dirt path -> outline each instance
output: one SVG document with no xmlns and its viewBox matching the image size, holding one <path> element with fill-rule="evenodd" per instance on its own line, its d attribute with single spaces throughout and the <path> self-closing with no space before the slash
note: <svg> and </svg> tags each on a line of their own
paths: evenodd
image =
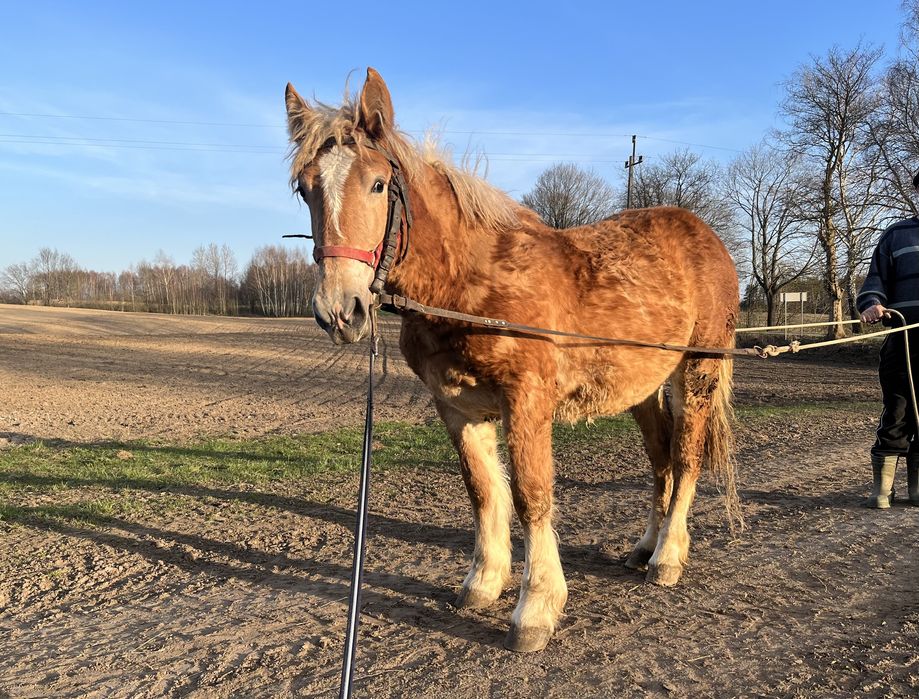
<svg viewBox="0 0 919 699">
<path fill-rule="evenodd" d="M 472 545 L 471 516 L 461 480 L 453 469 L 423 470 L 409 465 L 376 476 L 357 683 L 358 697 L 779 696 L 783 697 L 916 696 L 919 691 L 919 563 L 913 553 L 919 528 L 919 508 L 898 506 L 881 513 L 859 507 L 870 478 L 865 464 L 874 418 L 866 410 L 830 409 L 762 415 L 739 429 L 741 488 L 749 529 L 734 541 L 724 529 L 719 498 L 710 484 L 701 488 L 692 519 L 693 552 L 682 582 L 673 590 L 647 586 L 621 563 L 643 527 L 650 478 L 636 433 L 568 447 L 558 454 L 558 533 L 571 596 L 562 629 L 545 653 L 520 656 L 500 648 L 516 595 L 511 589 L 487 612 L 456 611 L 451 604 L 468 565 Z M 163 515 L 114 518 L 99 525 L 22 525 L 0 528 L 0 690 L 13 697 L 222 697 L 335 696 L 339 673 L 356 483 L 354 476 L 327 476 L 296 486 L 132 490 L 125 494 L 142 502 L 176 504 Z M 283 413 L 322 414 L 314 407 L 278 399 L 260 384 L 281 387 L 312 371 L 299 356 L 310 332 L 302 323 L 282 323 L 263 333 L 260 321 L 151 319 L 145 335 L 102 333 L 118 348 L 133 344 L 157 370 L 156 401 L 138 413 L 172 404 L 178 417 L 160 416 L 158 435 L 194 415 L 200 390 L 211 380 L 174 365 L 180 355 L 188 366 L 224 366 L 233 358 L 255 369 L 227 372 L 240 390 L 252 391 L 260 410 L 277 411 L 276 430 L 297 422 Z M 875 398 L 872 366 L 794 361 L 769 375 L 764 362 L 738 365 L 739 403 L 837 403 Z M 85 333 L 46 347 L 40 364 L 25 372 L 29 380 L 81 384 L 86 393 L 120 396 L 131 363 L 125 358 L 104 370 L 96 364 L 107 355 L 99 331 L 88 320 Z M 8 383 L 18 372 L 9 352 L 26 333 L 0 308 L 0 385 L 25 434 L 52 435 L 61 418 L 55 405 L 29 408 L 28 380 Z M 330 380 L 341 391 L 362 363 L 359 356 L 349 374 L 341 357 Z M 51 501 L 87 497 L 110 488 L 104 484 L 48 496 Z M 421 398 L 398 396 L 409 419 L 424 419 Z M 520 532 L 515 532 L 515 585 L 521 572 Z M 83 426 L 78 436 L 91 440 L 106 435 Z M 244 413 L 235 408 L 219 414 L 231 421 Z M 207 352 L 236 347 L 215 361 Z M 168 358 L 157 360 L 153 342 Z"/>
</svg>

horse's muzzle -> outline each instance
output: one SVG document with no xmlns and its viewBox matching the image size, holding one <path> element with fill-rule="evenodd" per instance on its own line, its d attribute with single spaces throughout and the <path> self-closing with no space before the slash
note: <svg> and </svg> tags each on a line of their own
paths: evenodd
<svg viewBox="0 0 919 699">
<path fill-rule="evenodd" d="M 314 318 L 319 326 L 328 333 L 333 342 L 337 345 L 354 343 L 360 340 L 365 336 L 369 323 L 369 317 L 368 308 L 365 302 L 356 295 L 346 299 L 344 304 L 337 302 L 329 304 L 318 298 L 313 301 Z"/>
</svg>

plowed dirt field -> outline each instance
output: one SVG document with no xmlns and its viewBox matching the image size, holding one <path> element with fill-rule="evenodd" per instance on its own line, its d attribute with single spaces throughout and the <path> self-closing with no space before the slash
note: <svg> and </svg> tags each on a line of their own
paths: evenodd
<svg viewBox="0 0 919 699">
<path fill-rule="evenodd" d="M 666 589 L 646 585 L 622 563 L 644 526 L 650 479 L 638 432 L 631 428 L 563 444 L 557 451 L 557 529 L 571 595 L 560 631 L 544 653 L 509 654 L 501 644 L 517 593 L 512 588 L 488 611 L 457 611 L 452 604 L 469 563 L 473 542 L 471 514 L 458 470 L 448 463 L 433 467 L 411 462 L 375 473 L 356 690 L 363 697 L 781 697 L 916 696 L 919 691 L 919 509 L 898 504 L 883 513 L 860 507 L 871 480 L 867 461 L 880 399 L 871 353 L 848 352 L 736 363 L 738 462 L 747 529 L 734 538 L 727 532 L 716 487 L 703 483 L 691 518 L 692 558 L 678 587 Z M 6 504 L 20 512 L 97 497 L 130 498 L 138 513 L 89 521 L 45 517 L 0 523 L 0 697 L 331 697 L 337 694 L 357 484 L 355 471 L 326 473 L 303 482 L 161 487 L 139 481 L 115 486 L 104 479 L 57 486 L 25 473 L 0 473 L 15 489 Z M 361 424 L 365 384 L 365 347 L 336 349 L 311 321 L 174 317 L 0 305 L 0 448 L 11 450 L 40 439 L 61 445 L 143 439 L 150 449 L 165 449 L 217 434 L 247 440 L 274 434 L 308 434 Z M 398 355 L 396 320 L 388 320 L 378 395 L 378 419 L 417 425 L 435 420 L 429 397 Z M 522 550 L 515 528 L 515 584 L 520 581 Z"/>
</svg>

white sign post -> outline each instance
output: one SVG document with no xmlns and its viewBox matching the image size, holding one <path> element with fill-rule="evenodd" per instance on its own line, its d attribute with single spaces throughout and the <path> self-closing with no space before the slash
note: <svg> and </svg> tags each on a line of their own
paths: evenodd
<svg viewBox="0 0 919 699">
<path fill-rule="evenodd" d="M 787 327 L 788 321 L 788 302 L 800 302 L 800 321 L 802 325 L 804 322 L 804 302 L 808 300 L 808 294 L 805 290 L 804 292 L 781 292 L 781 298 L 784 308 L 784 323 Z M 785 332 L 785 340 L 788 336 L 788 331 L 786 327 Z"/>
</svg>

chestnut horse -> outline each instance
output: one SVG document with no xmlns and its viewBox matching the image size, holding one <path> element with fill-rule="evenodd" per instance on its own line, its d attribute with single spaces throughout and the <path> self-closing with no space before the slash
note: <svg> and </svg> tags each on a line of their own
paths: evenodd
<svg viewBox="0 0 919 699">
<path fill-rule="evenodd" d="M 733 347 L 739 286 L 731 257 L 713 231 L 689 211 L 675 208 L 632 209 L 596 224 L 565 230 L 550 229 L 533 213 L 471 173 L 455 167 L 430 147 L 417 147 L 396 129 L 390 94 L 379 73 L 369 68 L 361 93 L 335 108 L 306 101 L 288 84 L 286 99 L 292 166 L 291 185 L 309 204 L 320 272 L 313 300 L 315 319 L 335 343 L 355 342 L 368 335 L 374 297 L 369 289 L 389 217 L 388 191 L 404 181 L 413 224 L 386 282 L 386 291 L 410 297 L 426 305 L 576 333 L 703 347 Z M 525 536 L 525 564 L 520 594 L 504 645 L 516 651 L 542 650 L 554 632 L 568 595 L 553 525 L 552 419 L 574 420 L 631 411 L 640 428 L 653 470 L 653 494 L 647 526 L 625 565 L 647 571 L 646 580 L 663 586 L 677 583 L 689 554 L 687 518 L 703 464 L 711 468 L 725 485 L 729 512 L 737 506 L 731 455 L 731 358 L 481 329 L 466 323 L 413 314 L 403 317 L 400 346 L 409 365 L 430 391 L 457 451 L 475 522 L 475 550 L 457 605 L 480 608 L 495 602 L 511 578 L 510 517 L 515 508 Z M 495 423 L 501 419 L 510 459 L 509 476 L 497 457 Z"/>
</svg>

